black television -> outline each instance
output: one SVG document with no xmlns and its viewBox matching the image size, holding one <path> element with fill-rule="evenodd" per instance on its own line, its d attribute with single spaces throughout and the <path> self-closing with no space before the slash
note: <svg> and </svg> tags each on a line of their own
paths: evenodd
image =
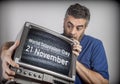
<svg viewBox="0 0 120 84">
<path fill-rule="evenodd" d="M 19 33 L 20 39 L 20 44 L 17 49 L 16 49 L 13 57 L 14 61 L 20 65 L 20 66 L 21 67 L 17 68 L 12 67 L 10 68 L 16 71 L 15 79 L 18 81 L 23 83 L 24 84 L 23 81 L 29 82 L 42 83 L 61 84 L 74 84 L 75 78 L 75 64 L 76 58 L 72 53 L 72 46 L 74 43 L 72 40 L 56 32 L 49 29 L 35 24 L 30 22 L 25 22 L 23 29 L 21 32 L 21 36 Z"/>
</svg>

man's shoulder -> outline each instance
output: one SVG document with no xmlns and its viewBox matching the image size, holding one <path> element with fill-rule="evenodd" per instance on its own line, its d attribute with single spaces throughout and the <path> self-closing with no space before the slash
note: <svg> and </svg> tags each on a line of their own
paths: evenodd
<svg viewBox="0 0 120 84">
<path fill-rule="evenodd" d="M 97 44 L 101 43 L 100 44 L 103 42 L 101 40 L 95 37 L 88 35 L 84 35 L 82 40 L 84 41 L 82 42 L 88 42 Z"/>
</svg>

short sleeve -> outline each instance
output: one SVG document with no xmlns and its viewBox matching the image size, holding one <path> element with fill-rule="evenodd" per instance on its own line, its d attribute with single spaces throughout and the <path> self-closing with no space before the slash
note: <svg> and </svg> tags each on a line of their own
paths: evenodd
<svg viewBox="0 0 120 84">
<path fill-rule="evenodd" d="M 105 50 L 103 46 L 103 44 L 100 40 L 96 40 L 94 43 L 92 50 L 91 59 L 90 61 L 92 70 L 93 70 L 101 74 L 105 79 L 109 79 L 108 66 L 106 55 Z"/>
</svg>

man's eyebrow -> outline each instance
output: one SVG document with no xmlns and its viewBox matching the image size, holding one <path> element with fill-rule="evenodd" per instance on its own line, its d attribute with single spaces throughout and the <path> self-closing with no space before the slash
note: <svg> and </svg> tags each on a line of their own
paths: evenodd
<svg viewBox="0 0 120 84">
<path fill-rule="evenodd" d="M 79 25 L 76 27 L 83 27 L 83 25 Z"/>
<path fill-rule="evenodd" d="M 67 22 L 73 26 L 72 22 L 69 21 Z"/>
<path fill-rule="evenodd" d="M 72 25 L 73 26 L 74 26 L 71 21 L 68 21 L 68 23 Z M 83 25 L 79 25 L 76 27 L 83 27 Z"/>
</svg>

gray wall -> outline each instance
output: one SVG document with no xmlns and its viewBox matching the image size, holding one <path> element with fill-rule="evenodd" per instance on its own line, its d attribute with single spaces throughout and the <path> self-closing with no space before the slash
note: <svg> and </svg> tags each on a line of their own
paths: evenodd
<svg viewBox="0 0 120 84">
<path fill-rule="evenodd" d="M 63 29 L 63 20 L 65 12 L 69 5 L 75 3 L 75 1 L 68 2 L 64 1 L 59 2 L 51 1 L 52 2 L 45 1 L 34 2 L 36 1 L 27 2 L 23 1 L 19 2 L 15 2 L 9 1 L 11 2 L 1 2 L 0 5 L 0 47 L 4 42 L 8 41 L 15 40 L 17 34 L 23 26 L 23 25 L 25 21 L 29 21 L 48 28 L 55 31 L 59 33 L 62 33 Z M 118 83 L 119 75 L 118 76 L 119 70 L 119 65 L 118 67 L 119 62 L 118 57 L 118 43 L 119 21 L 119 5 L 117 2 L 107 1 L 85 1 L 80 2 L 80 1 L 78 2 L 86 6 L 90 9 L 91 13 L 91 20 L 87 29 L 86 34 L 93 36 L 102 40 L 106 51 L 109 66 L 110 80 L 110 84 L 114 84 Z M 0 74 L 1 72 L 1 67 L 0 69 Z"/>
</svg>

